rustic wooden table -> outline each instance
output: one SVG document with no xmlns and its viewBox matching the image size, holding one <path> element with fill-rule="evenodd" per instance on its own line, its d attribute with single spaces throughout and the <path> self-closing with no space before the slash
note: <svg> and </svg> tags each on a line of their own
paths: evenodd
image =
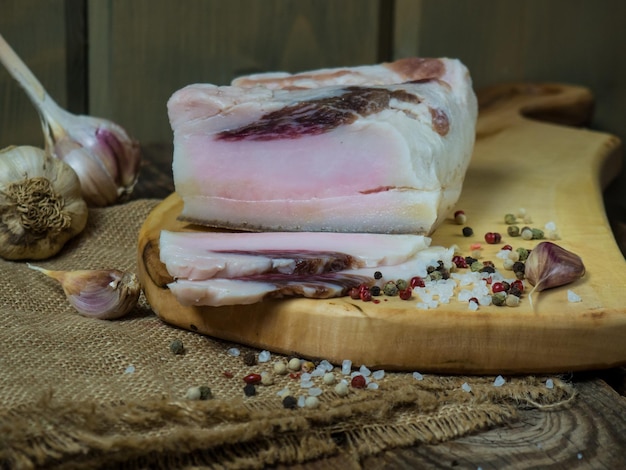
<svg viewBox="0 0 626 470">
<path fill-rule="evenodd" d="M 575 386 L 578 396 L 571 406 L 553 411 L 540 411 L 533 409 L 522 411 L 520 420 L 508 426 L 496 428 L 436 445 L 424 445 L 390 450 L 358 463 L 346 454 L 320 461 L 316 461 L 290 468 L 306 469 L 333 468 L 344 470 L 352 468 L 477 468 L 487 469 L 514 468 L 626 468 L 626 366 L 608 370 L 572 374 L 569 378 Z M 171 170 L 172 148 L 170 144 L 144 146 L 144 159 L 138 184 L 132 198 L 165 198 L 174 191 Z M 619 205 L 612 205 L 609 193 L 608 211 L 621 247 L 626 247 L 626 215 L 620 212 Z"/>
</svg>

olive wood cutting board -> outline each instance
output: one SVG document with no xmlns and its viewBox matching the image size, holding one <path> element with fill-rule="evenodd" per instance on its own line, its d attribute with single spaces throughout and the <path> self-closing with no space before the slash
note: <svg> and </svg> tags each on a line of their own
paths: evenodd
<svg viewBox="0 0 626 470">
<path fill-rule="evenodd" d="M 560 245 L 582 256 L 587 275 L 572 284 L 534 294 L 534 312 L 525 293 L 518 307 L 490 306 L 471 311 L 466 303 L 455 299 L 434 309 L 417 309 L 418 298 L 408 301 L 387 297 L 379 303 L 365 302 L 347 297 L 325 300 L 301 299 L 275 300 L 244 306 L 220 307 L 182 307 L 165 286 L 168 276 L 158 257 L 160 229 L 184 231 L 208 230 L 177 220 L 183 201 L 174 193 L 159 204 L 146 219 L 138 239 L 138 272 L 147 299 L 158 317 L 169 324 L 215 337 L 275 352 L 340 363 L 344 359 L 371 367 L 449 373 L 548 373 L 611 367 L 626 364 L 626 264 L 612 234 L 603 204 L 602 190 L 619 173 L 622 147 L 615 136 L 563 124 L 581 124 L 590 115 L 593 98 L 586 88 L 556 84 L 509 84 L 486 89 L 479 94 L 480 107 L 475 150 L 456 209 L 464 209 L 475 236 L 462 237 L 462 226 L 455 223 L 451 215 L 433 234 L 433 245 L 458 246 L 461 254 L 470 255 L 470 244 L 482 242 L 483 260 L 492 259 L 501 271 L 501 261 L 494 256 L 503 244 L 531 248 L 538 242 L 507 236 L 504 214 L 523 208 L 532 219 L 530 226 L 542 228 L 550 221 L 557 225 Z M 482 236 L 491 230 L 502 233 L 502 244 L 487 246 Z M 580 296 L 581 302 L 568 302 L 568 288 Z"/>
</svg>

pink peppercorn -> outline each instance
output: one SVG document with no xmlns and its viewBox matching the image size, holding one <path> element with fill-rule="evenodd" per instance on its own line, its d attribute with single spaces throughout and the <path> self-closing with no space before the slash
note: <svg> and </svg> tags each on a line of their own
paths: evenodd
<svg viewBox="0 0 626 470">
<path fill-rule="evenodd" d="M 413 277 L 412 277 L 409 284 L 411 288 L 421 287 L 425 287 L 425 283 L 423 279 L 419 276 L 415 276 Z"/>
<path fill-rule="evenodd" d="M 248 384 L 257 384 L 261 382 L 262 378 L 260 374 L 256 373 L 251 373 L 247 375 L 242 379 Z"/>
<path fill-rule="evenodd" d="M 511 284 L 511 288 L 515 287 L 517 289 L 521 292 L 525 291 L 524 290 L 524 285 L 522 280 L 516 279 Z"/>
<path fill-rule="evenodd" d="M 491 244 L 495 244 L 500 243 L 501 239 L 501 235 L 497 232 L 487 232 L 484 237 L 486 243 Z"/>
<path fill-rule="evenodd" d="M 412 295 L 412 291 L 411 287 L 406 287 L 408 288 L 399 291 L 398 293 L 399 297 L 403 300 L 407 300 L 411 299 Z"/>
<path fill-rule="evenodd" d="M 506 290 L 505 285 L 501 282 L 496 282 L 492 284 L 491 288 L 493 293 L 502 292 L 503 292 Z"/>
<path fill-rule="evenodd" d="M 367 302 L 372 300 L 372 296 L 370 290 L 368 289 L 366 290 L 361 291 L 360 295 L 360 299 L 363 301 Z"/>
<path fill-rule="evenodd" d="M 502 250 L 506 250 L 511 251 L 513 250 L 513 247 L 511 245 L 507 244 L 502 247 Z"/>
<path fill-rule="evenodd" d="M 356 300 L 360 299 L 360 290 L 358 287 L 354 287 L 350 289 L 349 294 L 350 298 Z"/>
<path fill-rule="evenodd" d="M 364 376 L 360 375 L 355 375 L 351 380 L 351 385 L 353 388 L 357 388 L 361 389 L 366 387 L 366 380 Z"/>
<path fill-rule="evenodd" d="M 458 268 L 467 268 L 468 266 L 467 262 L 464 257 L 459 255 L 455 255 L 454 257 L 453 255 L 452 261 L 456 266 Z"/>
</svg>

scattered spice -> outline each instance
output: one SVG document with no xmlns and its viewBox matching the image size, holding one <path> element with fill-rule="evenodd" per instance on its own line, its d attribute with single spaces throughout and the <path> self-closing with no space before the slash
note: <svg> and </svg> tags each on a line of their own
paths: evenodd
<svg viewBox="0 0 626 470">
<path fill-rule="evenodd" d="M 242 379 L 248 384 L 256 384 L 261 383 L 262 377 L 260 374 L 256 373 L 251 373 L 247 375 Z"/>
<path fill-rule="evenodd" d="M 366 387 L 367 383 L 366 378 L 362 375 L 359 374 L 352 377 L 351 381 L 351 385 L 354 389 L 355 388 L 361 389 Z"/>
<path fill-rule="evenodd" d="M 276 361 L 274 364 L 273 368 L 275 373 L 279 375 L 286 375 L 288 371 L 287 370 L 287 365 L 282 361 Z"/>
<path fill-rule="evenodd" d="M 344 396 L 348 395 L 349 391 L 348 384 L 344 381 L 340 381 L 335 387 L 335 393 L 340 396 Z"/>
<path fill-rule="evenodd" d="M 289 360 L 288 365 L 288 369 L 293 371 L 297 371 L 300 370 L 302 361 L 298 358 L 294 357 Z"/>
<path fill-rule="evenodd" d="M 289 395 L 285 397 L 284 397 L 282 401 L 282 404 L 284 408 L 289 409 L 296 409 L 297 407 L 297 400 L 294 396 Z"/>
<path fill-rule="evenodd" d="M 454 219 L 456 223 L 460 225 L 464 225 L 466 223 L 467 219 L 465 212 L 462 210 L 457 210 L 454 214 Z"/>
<path fill-rule="evenodd" d="M 257 358 L 255 353 L 250 351 L 251 352 L 246 352 L 243 357 L 243 361 L 246 366 L 253 366 L 257 364 Z"/>
<path fill-rule="evenodd" d="M 307 396 L 305 400 L 304 406 L 308 408 L 314 409 L 319 407 L 320 403 L 319 399 L 315 396 Z"/>
<path fill-rule="evenodd" d="M 507 225 L 511 225 L 516 223 L 517 219 L 517 218 L 514 214 L 510 213 L 506 213 L 504 217 L 504 220 Z"/>
<path fill-rule="evenodd" d="M 474 233 L 472 228 L 468 226 L 467 226 L 462 229 L 462 233 L 464 237 L 471 237 L 473 234 Z"/>
<path fill-rule="evenodd" d="M 512 237 L 516 237 L 520 236 L 520 230 L 519 226 L 515 225 L 510 225 L 512 226 L 507 227 L 507 234 Z"/>
<path fill-rule="evenodd" d="M 484 236 L 486 243 L 491 244 L 497 244 L 501 242 L 501 234 L 497 232 L 487 232 Z"/>
<path fill-rule="evenodd" d="M 256 395 L 256 388 L 254 384 L 250 383 L 247 383 L 243 388 L 245 396 L 250 397 Z"/>
<path fill-rule="evenodd" d="M 388 296 L 393 296 L 397 295 L 398 291 L 398 289 L 395 282 L 393 281 L 389 281 L 384 285 L 383 290 L 384 294 Z"/>
<path fill-rule="evenodd" d="M 178 339 L 175 339 L 170 343 L 169 348 L 172 353 L 176 355 L 181 355 L 185 353 L 185 349 L 182 340 Z"/>
</svg>

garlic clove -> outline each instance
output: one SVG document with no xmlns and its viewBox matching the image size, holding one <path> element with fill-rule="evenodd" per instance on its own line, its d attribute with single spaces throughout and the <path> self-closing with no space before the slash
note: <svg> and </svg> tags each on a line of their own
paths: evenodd
<svg viewBox="0 0 626 470">
<path fill-rule="evenodd" d="M 85 201 L 92 206 L 105 206 L 125 200 L 132 192 L 138 178 L 141 160 L 140 144 L 130 137 L 122 127 L 111 121 L 91 116 L 75 115 L 60 107 L 49 95 L 33 73 L 0 34 L 0 60 L 15 79 L 24 89 L 39 113 L 47 148 L 56 157 L 67 162 L 76 172 L 80 180 Z"/>
<path fill-rule="evenodd" d="M 585 267 L 581 258 L 574 253 L 551 242 L 546 241 L 540 243 L 532 249 L 525 263 L 525 278 L 534 286 L 529 295 L 529 299 L 532 306 L 532 293 L 535 291 L 539 292 L 548 289 L 565 285 L 570 283 L 584 276 L 585 272 Z"/>
<path fill-rule="evenodd" d="M 41 267 L 28 264 L 29 268 L 36 270 L 58 281 L 61 285 L 68 300 L 78 313 L 87 317 L 110 320 L 122 317 L 131 311 L 137 304 L 141 290 L 139 280 L 135 274 L 115 269 L 105 270 L 86 270 L 64 271 L 49 270 Z"/>
</svg>

